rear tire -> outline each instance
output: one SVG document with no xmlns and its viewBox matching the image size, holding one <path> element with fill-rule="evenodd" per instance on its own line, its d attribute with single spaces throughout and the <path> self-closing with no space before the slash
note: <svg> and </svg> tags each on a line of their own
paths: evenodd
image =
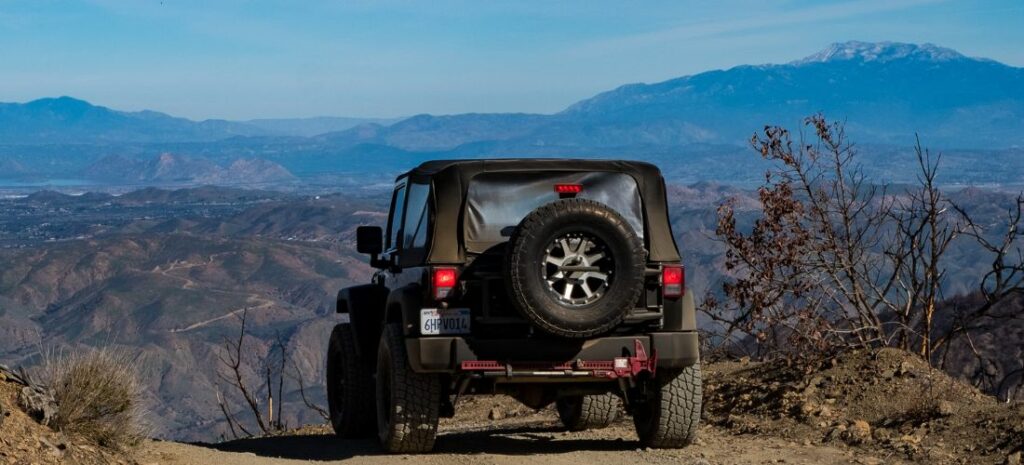
<svg viewBox="0 0 1024 465">
<path fill-rule="evenodd" d="M 587 395 L 566 397 L 558 399 L 556 406 L 560 420 L 570 431 L 581 431 L 589 429 L 598 429 L 607 427 L 616 419 L 621 408 L 621 402 L 619 398 L 611 393 L 602 395 Z"/>
<path fill-rule="evenodd" d="M 366 437 L 371 435 L 375 425 L 373 378 L 369 369 L 357 353 L 355 337 L 350 324 L 339 324 L 334 327 L 329 341 L 326 366 L 326 385 L 330 418 L 335 433 L 342 438 Z"/>
<path fill-rule="evenodd" d="M 387 324 L 384 329 L 378 351 L 376 383 L 377 427 L 379 440 L 386 451 L 392 453 L 423 453 L 432 450 L 436 436 L 440 408 L 441 386 L 439 376 L 416 373 L 410 368 L 401 328 L 398 324 Z"/>
<path fill-rule="evenodd" d="M 587 338 L 605 333 L 617 326 L 638 301 L 643 288 L 647 254 L 642 241 L 628 222 L 614 210 L 604 204 L 586 199 L 571 198 L 555 201 L 537 208 L 523 219 L 511 235 L 504 264 L 508 293 L 515 306 L 524 317 L 538 328 L 553 335 L 570 338 Z"/>
<path fill-rule="evenodd" d="M 644 447 L 661 448 L 679 448 L 687 446 L 695 440 L 701 412 L 702 392 L 701 370 L 699 364 L 679 370 L 659 369 L 651 383 L 646 401 L 635 406 L 633 414 L 635 427 L 641 443 Z"/>
</svg>

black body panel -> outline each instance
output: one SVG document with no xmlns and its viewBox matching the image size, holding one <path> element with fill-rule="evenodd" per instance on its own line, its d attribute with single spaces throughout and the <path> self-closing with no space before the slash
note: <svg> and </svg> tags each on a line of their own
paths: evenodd
<svg viewBox="0 0 1024 465">
<path fill-rule="evenodd" d="M 359 356 L 368 361 L 375 361 L 378 340 L 383 326 L 383 311 L 390 291 L 384 286 L 376 284 L 368 284 L 346 288 L 339 291 L 337 299 L 337 313 L 348 313 L 354 331 Z"/>
</svg>

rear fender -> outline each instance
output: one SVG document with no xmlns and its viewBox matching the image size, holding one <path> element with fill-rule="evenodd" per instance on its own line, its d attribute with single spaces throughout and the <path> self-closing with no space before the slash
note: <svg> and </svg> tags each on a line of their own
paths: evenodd
<svg viewBox="0 0 1024 465">
<path fill-rule="evenodd" d="M 357 355 L 371 366 L 376 366 L 376 350 L 383 327 L 383 316 L 385 312 L 385 306 L 388 296 L 388 288 L 374 283 L 346 288 L 339 291 L 337 298 L 337 313 L 347 314 L 355 336 Z"/>
<path fill-rule="evenodd" d="M 421 285 L 417 283 L 412 283 L 391 291 L 387 298 L 386 307 L 387 310 L 382 323 L 397 323 L 401 324 L 404 335 L 418 334 L 419 312 L 422 306 L 423 294 Z"/>
</svg>

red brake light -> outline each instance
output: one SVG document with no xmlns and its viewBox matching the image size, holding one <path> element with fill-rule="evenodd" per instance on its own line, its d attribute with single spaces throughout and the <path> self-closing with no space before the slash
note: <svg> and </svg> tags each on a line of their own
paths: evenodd
<svg viewBox="0 0 1024 465">
<path fill-rule="evenodd" d="M 454 287 L 456 285 L 457 277 L 456 269 L 452 268 L 435 268 L 433 271 L 432 281 L 433 285 L 433 297 L 438 300 L 446 298 Z"/>
<path fill-rule="evenodd" d="M 579 194 L 582 190 L 582 185 L 578 184 L 556 184 L 554 187 L 555 192 L 559 194 Z"/>
<path fill-rule="evenodd" d="M 669 265 L 662 268 L 662 286 L 663 296 L 673 298 L 682 296 L 685 288 L 685 274 L 684 269 L 680 266 Z"/>
</svg>

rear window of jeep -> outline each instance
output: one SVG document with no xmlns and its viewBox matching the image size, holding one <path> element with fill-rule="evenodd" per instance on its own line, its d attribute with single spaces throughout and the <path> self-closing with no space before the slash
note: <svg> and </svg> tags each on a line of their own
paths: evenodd
<svg viewBox="0 0 1024 465">
<path fill-rule="evenodd" d="M 526 215 L 541 206 L 559 199 L 555 186 L 561 184 L 581 185 L 582 189 L 575 197 L 593 200 L 609 206 L 625 218 L 642 240 L 644 236 L 641 198 L 636 181 L 629 174 L 608 172 L 559 172 L 547 173 L 530 172 L 526 173 L 484 173 L 476 176 L 471 180 L 468 190 L 463 225 L 466 252 L 481 253 L 495 246 L 508 241 L 512 231 Z"/>
</svg>

